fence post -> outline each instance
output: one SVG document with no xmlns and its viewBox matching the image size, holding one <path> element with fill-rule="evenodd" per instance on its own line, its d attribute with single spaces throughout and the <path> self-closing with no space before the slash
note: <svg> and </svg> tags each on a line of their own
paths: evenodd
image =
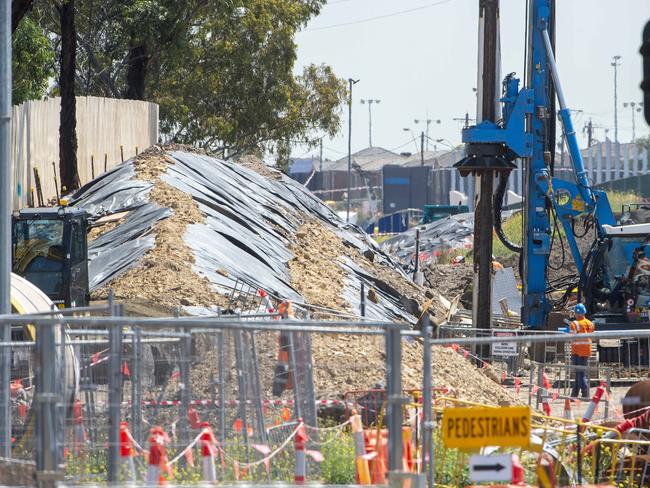
<svg viewBox="0 0 650 488">
<path fill-rule="evenodd" d="M 528 393 L 528 405 L 531 406 L 532 404 L 532 389 L 534 378 L 534 364 L 532 360 L 530 362 L 529 376 Z"/>
<path fill-rule="evenodd" d="M 121 411 L 122 393 L 122 328 L 118 326 L 112 326 L 109 331 L 110 351 L 110 356 L 108 394 L 109 425 L 108 446 L 108 482 L 117 482 L 119 474 L 120 450 L 120 439 L 119 435 Z M 110 315 L 116 317 L 121 316 L 121 305 L 113 303 L 111 295 L 109 302 Z"/>
<path fill-rule="evenodd" d="M 422 457 L 423 467 L 422 471 L 426 480 L 426 487 L 433 488 L 435 485 L 435 471 L 433 441 L 432 400 L 432 352 L 430 341 L 431 328 L 429 324 L 429 314 L 425 312 L 422 319 L 423 361 L 423 423 L 422 434 L 423 438 L 421 443 L 422 447 Z"/>
<path fill-rule="evenodd" d="M 537 384 L 538 388 L 536 396 L 536 409 L 539 410 L 539 406 L 542 401 L 542 397 L 543 391 L 542 392 L 543 378 L 543 366 L 542 364 L 538 364 L 537 380 Z"/>
<path fill-rule="evenodd" d="M 181 402 L 179 416 L 179 435 L 182 445 L 185 446 L 190 443 L 190 437 L 188 421 L 188 415 L 191 398 L 191 390 L 189 369 L 191 353 L 191 336 L 187 330 L 179 329 L 183 336 L 181 339 L 181 351 L 179 364 L 180 374 L 180 398 Z M 182 467 L 187 465 L 183 457 L 180 461 Z M 178 310 L 174 313 L 177 318 L 179 314 Z"/>
<path fill-rule="evenodd" d="M 140 327 L 133 327 L 134 333 L 132 347 L 133 357 L 133 366 L 131 372 L 132 391 L 131 400 L 132 414 L 131 412 L 132 433 L 137 442 L 141 444 L 142 442 L 141 428 L 142 422 L 140 378 L 140 358 L 142 353 L 141 332 Z"/>
<path fill-rule="evenodd" d="M 217 348 L 219 356 L 218 361 L 219 375 L 218 379 L 219 415 L 219 442 L 223 445 L 225 438 L 225 358 L 225 348 L 224 350 L 225 343 L 224 338 L 225 330 L 221 329 L 217 336 Z"/>
<path fill-rule="evenodd" d="M 291 378 L 293 388 L 294 400 L 294 412 L 296 418 L 302 418 L 303 414 L 301 393 L 297 384 L 296 378 L 297 374 L 297 366 L 295 346 L 295 332 L 288 332 L 289 358 L 289 374 Z"/>
<path fill-rule="evenodd" d="M 264 411 L 262 397 L 259 367 L 259 361 L 255 336 L 257 331 L 251 330 L 249 333 L 251 354 L 252 358 L 253 378 L 251 384 L 254 394 L 255 410 L 257 422 L 256 428 L 259 434 L 261 442 L 265 444 L 268 442 L 263 412 Z"/>
<path fill-rule="evenodd" d="M 54 488 L 56 481 L 61 479 L 58 472 L 59 460 L 59 449 L 57 443 L 57 413 L 56 404 L 60 400 L 56 394 L 57 376 L 57 360 L 55 331 L 56 325 L 39 325 L 36 337 L 36 393 L 35 397 L 37 414 L 35 415 L 36 423 L 36 474 L 38 486 L 42 488 Z"/>
<path fill-rule="evenodd" d="M 402 463 L 402 417 L 401 376 L 401 339 L 400 330 L 394 326 L 388 326 L 385 333 L 386 350 L 387 402 L 388 449 L 389 461 L 389 472 L 395 472 L 401 471 Z"/>
</svg>

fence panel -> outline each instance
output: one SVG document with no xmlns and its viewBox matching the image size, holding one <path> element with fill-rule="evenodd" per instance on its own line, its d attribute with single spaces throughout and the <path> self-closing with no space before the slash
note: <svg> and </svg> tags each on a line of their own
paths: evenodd
<svg viewBox="0 0 650 488">
<path fill-rule="evenodd" d="M 110 169 L 139 152 L 158 142 L 158 105 L 150 102 L 96 97 L 77 97 L 76 104 L 77 130 L 77 160 L 81 184 L 86 183 L 106 169 Z M 60 97 L 36 101 L 29 101 L 12 108 L 12 135 L 11 150 L 14 180 L 13 189 L 13 209 L 28 206 L 33 188 L 35 193 L 34 168 L 38 171 L 45 201 L 55 198 L 57 192 L 56 185 L 60 193 L 59 162 L 59 131 Z"/>
</svg>

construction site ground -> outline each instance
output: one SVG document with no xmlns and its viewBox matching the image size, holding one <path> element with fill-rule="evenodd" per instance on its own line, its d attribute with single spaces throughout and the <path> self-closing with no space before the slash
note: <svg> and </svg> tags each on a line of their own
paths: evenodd
<svg viewBox="0 0 650 488">
<path fill-rule="evenodd" d="M 172 151 L 186 148 L 174 147 L 153 147 L 135 158 L 133 179 L 153 185 L 147 199 L 171 211 L 171 217 L 161 219 L 151 228 L 156 243 L 133 266 L 93 292 L 94 303 L 103 303 L 110 288 L 128 316 L 168 316 L 185 306 L 229 306 L 229 298 L 212 287 L 206 276 L 197 271 L 195 257 L 184 236 L 190 226 L 200 225 L 207 219 L 193 195 L 162 180 L 169 167 L 176 164 Z M 462 274 L 456 267 L 444 266 L 421 288 L 376 252 L 361 252 L 342 237 L 341 229 L 316 214 L 299 209 L 294 215 L 298 224 L 294 231 L 271 225 L 269 231 L 279 233 L 291 257 L 286 264 L 291 285 L 309 303 L 325 310 L 312 312 L 312 318 L 332 319 L 329 309 L 342 318 L 358 315 L 347 300 L 350 275 L 345 266 L 350 263 L 371 277 L 378 286 L 376 299 L 374 289 L 367 290 L 367 300 L 382 305 L 387 299 L 379 296 L 380 290 L 401 297 L 398 306 L 416 318 L 429 297 L 433 299 L 429 312 L 437 323 L 445 319 L 445 310 L 439 307 L 438 293 L 450 299 L 463 292 L 471 276 L 471 265 L 464 266 Z M 318 398 L 341 398 L 346 391 L 369 389 L 385 379 L 385 352 L 383 337 L 313 335 L 314 382 Z M 493 405 L 518 403 L 517 399 L 501 387 L 495 374 L 475 367 L 464 357 L 448 349 L 436 348 L 433 355 L 434 385 L 450 389 L 459 398 Z M 415 340 L 403 344 L 403 383 L 405 388 L 420 388 L 422 379 L 422 346 Z M 264 333 L 259 335 L 258 348 L 261 375 L 272 375 L 277 353 L 277 337 L 273 334 Z M 91 232 L 91 240 L 116 231 L 128 217 L 130 210 L 105 214 Z M 239 163 L 247 170 L 251 170 L 265 180 L 264 185 L 282 185 L 282 175 L 250 156 Z M 205 363 L 192 369 L 192 388 L 199 395 L 207 393 L 210 368 Z M 230 278 L 233 270 L 217 269 L 219 275 Z M 271 385 L 267 377 L 262 383 Z"/>
</svg>

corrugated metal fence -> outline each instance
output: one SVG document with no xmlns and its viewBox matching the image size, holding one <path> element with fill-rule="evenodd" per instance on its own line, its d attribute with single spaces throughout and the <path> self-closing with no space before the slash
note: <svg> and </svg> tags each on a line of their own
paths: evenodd
<svg viewBox="0 0 650 488">
<path fill-rule="evenodd" d="M 95 176 L 129 158 L 158 141 L 158 105 L 150 102 L 96 97 L 77 97 L 76 106 L 78 150 L 77 154 L 80 179 L 82 184 L 92 179 L 93 167 Z M 52 162 L 56 164 L 56 177 L 58 182 L 60 97 L 37 101 L 30 101 L 13 107 L 12 118 L 12 160 L 14 180 L 13 187 L 13 207 L 17 209 L 28 205 L 31 190 L 34 186 L 34 167 L 38 170 L 41 181 L 43 196 L 46 201 L 56 196 L 54 179 L 55 171 Z"/>
</svg>

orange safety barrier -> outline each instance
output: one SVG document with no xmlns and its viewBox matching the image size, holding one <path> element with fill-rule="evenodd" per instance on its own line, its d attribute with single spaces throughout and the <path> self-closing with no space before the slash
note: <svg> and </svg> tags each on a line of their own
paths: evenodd
<svg viewBox="0 0 650 488">
<path fill-rule="evenodd" d="M 387 484 L 388 460 L 388 429 L 369 429 L 364 431 L 364 436 L 366 455 L 367 458 L 371 458 L 370 465 L 370 472 L 372 484 Z M 411 429 L 408 427 L 402 427 L 402 434 L 403 439 L 402 448 L 402 469 L 406 472 L 412 472 L 415 465 L 412 455 L 411 434 Z M 379 433 L 379 440 L 377 438 Z"/>
</svg>

